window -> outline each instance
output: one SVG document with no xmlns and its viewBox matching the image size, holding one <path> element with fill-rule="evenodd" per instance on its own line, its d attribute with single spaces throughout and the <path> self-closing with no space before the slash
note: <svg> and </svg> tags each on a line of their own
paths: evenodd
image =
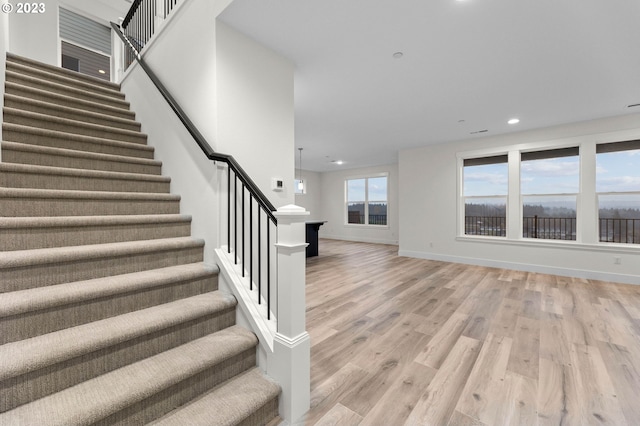
<svg viewBox="0 0 640 426">
<path fill-rule="evenodd" d="M 387 225 L 387 212 L 388 208 L 387 199 L 387 183 L 388 179 L 387 175 L 346 180 L 346 196 L 347 224 L 376 225 Z"/>
<path fill-rule="evenodd" d="M 521 153 L 521 185 L 522 203 L 523 237 L 528 238 L 570 240 L 576 240 L 576 223 L 577 195 L 579 191 L 579 151 L 577 147 Z"/>
<path fill-rule="evenodd" d="M 596 187 L 599 215 L 598 219 L 599 227 L 599 242 L 640 244 L 640 140 L 602 144 L 596 145 Z"/>
<path fill-rule="evenodd" d="M 488 157 L 465 159 L 463 163 L 463 188 L 465 221 L 464 230 L 465 235 L 506 236 L 506 210 L 508 187 L 508 159 L 506 155 Z"/>
</svg>

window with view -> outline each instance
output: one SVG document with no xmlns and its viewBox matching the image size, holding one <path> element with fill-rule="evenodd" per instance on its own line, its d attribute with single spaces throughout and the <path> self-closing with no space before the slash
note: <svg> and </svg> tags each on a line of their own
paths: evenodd
<svg viewBox="0 0 640 426">
<path fill-rule="evenodd" d="M 524 238 L 550 239 L 561 240 L 576 240 L 576 225 L 577 195 L 579 191 L 579 151 L 578 147 L 521 153 L 521 182 L 523 233 Z"/>
<path fill-rule="evenodd" d="M 640 244 L 640 140 L 629 141 L 601 144 L 596 145 L 596 188 L 599 212 L 599 242 Z"/>
<path fill-rule="evenodd" d="M 388 221 L 387 215 L 388 207 L 387 199 L 388 195 L 387 190 L 387 185 L 388 177 L 385 175 L 354 179 L 347 179 L 346 184 L 347 224 L 377 225 L 387 225 Z"/>
<path fill-rule="evenodd" d="M 499 156 L 465 159 L 463 163 L 463 188 L 465 221 L 464 222 L 464 234 L 469 235 L 477 235 L 506 237 L 506 210 L 508 187 L 508 155 Z"/>
</svg>

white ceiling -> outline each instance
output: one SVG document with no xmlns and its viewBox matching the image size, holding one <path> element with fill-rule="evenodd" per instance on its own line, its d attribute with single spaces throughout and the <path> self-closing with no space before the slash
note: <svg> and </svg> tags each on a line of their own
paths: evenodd
<svg viewBox="0 0 640 426">
<path fill-rule="evenodd" d="M 221 16 L 223 21 L 284 55 L 295 63 L 296 148 L 303 147 L 303 167 L 308 170 L 323 171 L 393 163 L 401 149 L 530 129 L 640 111 L 626 106 L 640 103 L 640 0 L 234 0 Z M 507 120 L 513 117 L 522 119 L 518 125 L 508 125 Z M 405 54 L 400 60 L 391 56 L 398 50 Z M 334 165 L 331 160 L 344 160 L 344 166 Z"/>
<path fill-rule="evenodd" d="M 126 14 L 131 6 L 131 1 L 127 0 L 95 0 L 91 1 L 83 0 L 63 0 L 61 3 L 61 7 L 70 6 L 78 11 L 80 11 L 97 21 L 101 21 L 104 25 L 108 25 L 110 22 L 114 22 L 118 23 L 118 18 L 126 16 Z"/>
</svg>

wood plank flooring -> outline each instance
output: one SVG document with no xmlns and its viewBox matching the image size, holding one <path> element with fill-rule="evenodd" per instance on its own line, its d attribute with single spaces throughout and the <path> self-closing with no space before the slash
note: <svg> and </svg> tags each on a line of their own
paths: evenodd
<svg viewBox="0 0 640 426">
<path fill-rule="evenodd" d="M 305 425 L 393 425 L 640 425 L 640 286 L 628 285 L 400 257 L 395 246 L 347 242 L 322 239 L 319 246 L 320 256 L 307 259 L 307 328 L 311 336 L 311 408 L 304 420 Z"/>
</svg>

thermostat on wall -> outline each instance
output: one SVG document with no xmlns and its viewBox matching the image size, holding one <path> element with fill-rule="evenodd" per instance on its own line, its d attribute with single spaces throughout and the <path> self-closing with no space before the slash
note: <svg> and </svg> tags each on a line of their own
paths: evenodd
<svg viewBox="0 0 640 426">
<path fill-rule="evenodd" d="M 279 192 L 284 190 L 284 182 L 282 179 L 276 178 L 272 178 L 272 190 L 275 191 Z"/>
</svg>

